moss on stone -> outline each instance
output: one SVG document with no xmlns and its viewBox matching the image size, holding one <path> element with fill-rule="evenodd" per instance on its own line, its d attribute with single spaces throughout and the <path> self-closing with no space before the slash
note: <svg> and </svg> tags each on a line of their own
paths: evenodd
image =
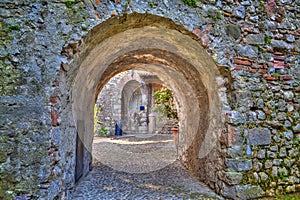
<svg viewBox="0 0 300 200">
<path fill-rule="evenodd" d="M 184 4 L 185 4 L 191 7 L 196 7 L 197 5 L 197 0 L 182 0 Z"/>
<path fill-rule="evenodd" d="M 8 141 L 9 137 L 10 136 L 0 136 L 0 143 L 6 143 Z"/>
</svg>

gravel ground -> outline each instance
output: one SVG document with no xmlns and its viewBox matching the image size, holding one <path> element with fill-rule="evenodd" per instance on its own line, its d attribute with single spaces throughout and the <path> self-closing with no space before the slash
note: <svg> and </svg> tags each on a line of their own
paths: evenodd
<svg viewBox="0 0 300 200">
<path fill-rule="evenodd" d="M 158 200 L 206 199 L 221 199 L 216 194 L 205 185 L 201 183 L 186 170 L 181 165 L 176 159 L 176 150 L 171 135 L 157 135 L 153 136 L 145 135 L 144 136 L 126 137 L 115 139 L 98 139 L 94 140 L 93 153 L 94 158 L 93 169 L 87 176 L 81 179 L 75 188 L 71 198 L 73 200 Z"/>
</svg>

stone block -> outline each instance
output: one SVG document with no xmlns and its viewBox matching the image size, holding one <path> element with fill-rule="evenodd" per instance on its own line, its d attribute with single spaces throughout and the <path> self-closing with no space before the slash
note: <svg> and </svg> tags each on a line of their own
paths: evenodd
<svg viewBox="0 0 300 200">
<path fill-rule="evenodd" d="M 245 57 L 250 58 L 256 58 L 258 54 L 258 49 L 259 48 L 248 45 L 244 46 L 245 45 L 237 45 L 237 47 L 236 47 L 239 54 Z"/>
<path fill-rule="evenodd" d="M 288 169 L 287 171 L 286 167 L 281 167 L 283 168 L 279 167 L 278 171 L 281 175 L 286 176 L 288 175 Z"/>
<path fill-rule="evenodd" d="M 245 17 L 246 10 L 244 6 L 239 6 L 235 8 L 232 14 L 234 16 L 238 18 L 240 18 L 244 19 Z"/>
<path fill-rule="evenodd" d="M 300 183 L 300 179 L 294 176 L 290 176 L 288 179 L 288 180 L 290 184 L 293 184 L 298 183 L 296 184 Z"/>
<path fill-rule="evenodd" d="M 228 119 L 229 123 L 236 125 L 240 124 L 244 124 L 245 123 L 247 119 L 246 114 L 243 113 L 243 114 L 236 111 L 230 111 L 232 112 L 228 113 L 229 117 Z"/>
<path fill-rule="evenodd" d="M 283 160 L 281 159 L 274 159 L 273 161 L 273 165 L 278 166 L 282 163 Z"/>
<path fill-rule="evenodd" d="M 272 188 L 276 188 L 277 184 L 276 182 L 271 182 L 269 186 Z"/>
<path fill-rule="evenodd" d="M 225 143 L 227 147 L 230 147 L 236 142 L 237 138 L 236 133 L 237 135 L 237 128 L 234 126 L 228 125 L 228 131 L 224 139 L 225 139 Z"/>
<path fill-rule="evenodd" d="M 299 150 L 297 149 L 292 149 L 288 151 L 288 152 L 289 157 L 294 157 L 298 155 L 299 155 Z"/>
<path fill-rule="evenodd" d="M 280 148 L 279 155 L 279 157 L 286 157 L 287 155 L 286 149 L 287 148 L 284 147 Z"/>
<path fill-rule="evenodd" d="M 287 167 L 291 167 L 295 162 L 295 159 L 294 159 L 286 158 L 288 159 L 284 159 L 284 163 Z"/>
<path fill-rule="evenodd" d="M 271 146 L 270 149 L 272 152 L 277 152 L 278 150 L 278 146 Z"/>
<path fill-rule="evenodd" d="M 294 133 L 300 133 L 300 123 L 297 124 L 297 125 L 293 127 L 293 129 Z"/>
<path fill-rule="evenodd" d="M 263 165 L 260 161 L 259 163 L 256 159 L 256 161 L 253 161 L 253 169 L 256 171 L 260 171 L 262 169 Z"/>
<path fill-rule="evenodd" d="M 227 34 L 228 35 L 235 39 L 236 40 L 240 38 L 241 34 L 240 27 L 238 25 L 230 24 L 226 26 L 225 29 L 225 30 Z"/>
<path fill-rule="evenodd" d="M 271 168 L 273 164 L 271 160 L 267 160 L 265 163 L 265 168 L 267 169 Z"/>
<path fill-rule="evenodd" d="M 223 189 L 222 187 L 221 193 L 225 198 L 234 199 L 236 199 L 237 194 L 236 193 L 236 186 L 229 186 L 225 184 L 223 184 Z"/>
<path fill-rule="evenodd" d="M 262 197 L 266 194 L 265 193 L 260 186 L 245 185 L 243 186 L 238 186 L 236 187 L 237 197 L 239 199 L 252 199 Z"/>
<path fill-rule="evenodd" d="M 295 189 L 295 185 L 290 185 L 292 186 L 287 186 L 286 188 L 286 192 L 289 193 L 295 192 L 296 190 Z"/>
<path fill-rule="evenodd" d="M 262 149 L 258 151 L 257 154 L 257 158 L 260 159 L 264 159 L 266 157 L 266 153 L 265 149 Z"/>
<path fill-rule="evenodd" d="M 268 175 L 264 172 L 260 172 L 259 174 L 260 178 L 262 181 L 266 181 L 268 179 Z"/>
<path fill-rule="evenodd" d="M 266 190 L 266 195 L 267 197 L 271 197 L 275 196 L 275 190 L 273 189 L 268 189 L 270 190 Z"/>
<path fill-rule="evenodd" d="M 231 185 L 235 185 L 241 183 L 243 177 L 242 173 L 236 172 L 225 172 L 225 180 L 224 180 L 227 184 Z"/>
<path fill-rule="evenodd" d="M 52 138 L 52 142 L 54 146 L 59 146 L 59 145 L 61 141 L 61 132 L 59 127 L 53 127 L 51 131 Z"/>
<path fill-rule="evenodd" d="M 237 160 L 231 159 L 226 159 L 226 164 L 230 170 L 237 171 L 247 171 L 252 169 L 252 160 L 246 159 Z"/>
<path fill-rule="evenodd" d="M 271 133 L 269 129 L 267 128 L 254 128 L 249 130 L 249 134 L 250 144 L 254 146 L 265 145 L 269 145 L 271 141 Z"/>
<path fill-rule="evenodd" d="M 282 186 L 278 186 L 278 188 L 277 188 L 275 193 L 277 194 L 275 195 L 281 195 L 283 193 L 283 189 Z"/>
<path fill-rule="evenodd" d="M 264 34 L 249 34 L 248 36 L 247 34 L 246 40 L 247 44 L 264 44 Z"/>
</svg>

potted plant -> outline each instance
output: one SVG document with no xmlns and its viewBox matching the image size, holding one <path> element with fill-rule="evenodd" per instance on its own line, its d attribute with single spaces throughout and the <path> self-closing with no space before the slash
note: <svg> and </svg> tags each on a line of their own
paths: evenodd
<svg viewBox="0 0 300 200">
<path fill-rule="evenodd" d="M 164 87 L 154 93 L 154 97 L 155 99 L 154 104 L 155 102 L 155 107 L 152 111 L 157 112 L 161 114 L 161 116 L 159 117 L 159 121 L 162 117 L 167 117 L 168 119 L 173 120 L 175 121 L 174 125 L 175 126 L 171 128 L 171 130 L 173 134 L 176 148 L 178 147 L 178 115 L 176 106 L 173 93 L 169 88 Z"/>
</svg>

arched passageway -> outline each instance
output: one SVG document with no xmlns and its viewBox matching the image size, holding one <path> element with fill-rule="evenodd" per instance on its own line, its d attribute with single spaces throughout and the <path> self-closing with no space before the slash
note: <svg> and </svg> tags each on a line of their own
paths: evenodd
<svg viewBox="0 0 300 200">
<path fill-rule="evenodd" d="M 94 123 L 93 119 L 94 104 L 100 91 L 110 78 L 123 71 L 134 69 L 146 71 L 155 74 L 170 88 L 174 91 L 178 99 L 178 109 L 180 122 L 180 136 L 179 155 L 182 162 L 190 171 L 214 189 L 218 188 L 217 181 L 217 169 L 223 166 L 218 151 L 219 147 L 218 138 L 221 132 L 223 123 L 221 111 L 221 106 L 216 79 L 219 75 L 218 69 L 212 60 L 198 42 L 194 39 L 192 34 L 168 20 L 157 16 L 132 14 L 123 19 L 113 18 L 94 28 L 77 49 L 78 53 L 71 55 L 67 49 L 73 48 L 72 45 L 66 47 L 64 54 L 71 60 L 64 75 L 67 81 L 64 89 L 71 92 L 71 100 L 66 103 L 65 107 L 70 109 L 63 113 L 71 119 L 69 125 L 76 127 L 77 137 L 76 169 L 77 179 L 82 175 L 86 174 L 90 170 Z M 65 132 L 70 135 L 75 132 Z"/>
<path fill-rule="evenodd" d="M 134 80 L 127 82 L 123 89 L 122 87 L 122 92 L 121 103 L 122 101 L 121 110 L 121 119 L 123 126 L 123 131 L 128 132 L 137 132 L 138 130 L 138 123 L 135 116 L 136 115 L 138 114 L 140 106 L 145 105 L 145 102 L 146 98 L 142 98 L 145 96 L 141 83 Z"/>
</svg>

